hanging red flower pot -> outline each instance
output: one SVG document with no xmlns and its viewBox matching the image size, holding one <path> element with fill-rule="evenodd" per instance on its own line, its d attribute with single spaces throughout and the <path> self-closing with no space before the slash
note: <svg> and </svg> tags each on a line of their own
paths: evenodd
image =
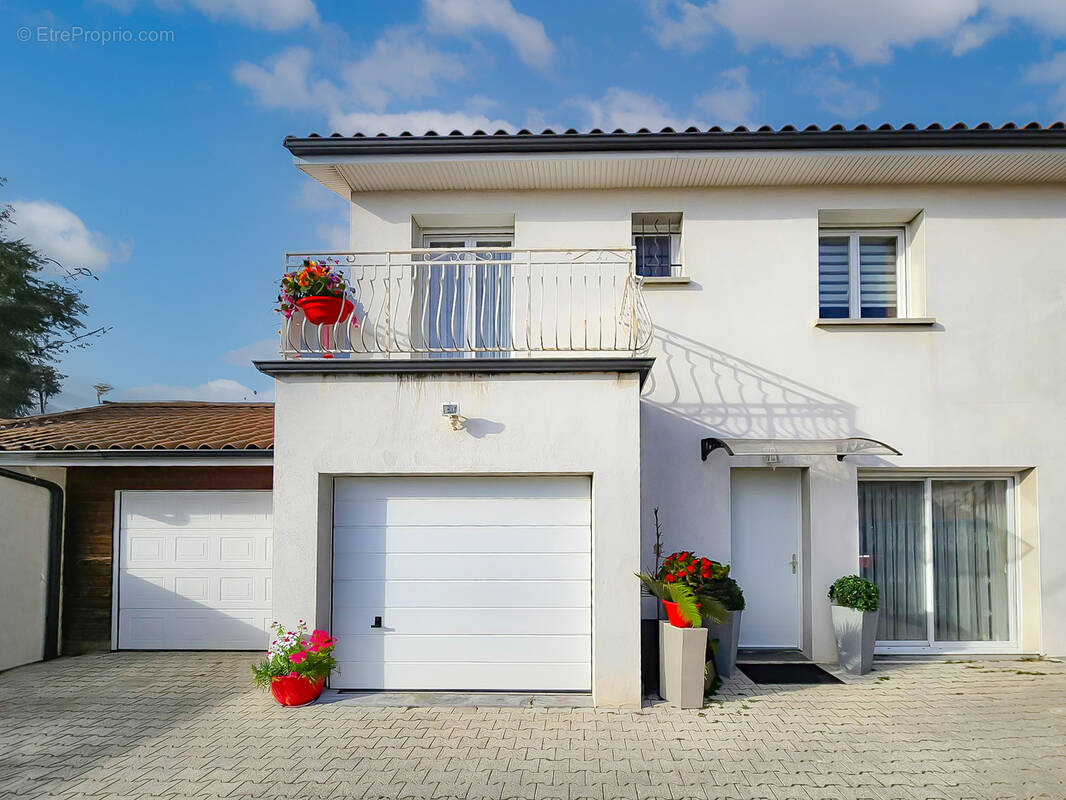
<svg viewBox="0 0 1066 800">
<path fill-rule="evenodd" d="M 294 677 L 286 676 L 272 677 L 270 686 L 272 694 L 279 704 L 286 706 L 301 706 L 314 702 L 322 693 L 325 681 L 324 675 L 314 680 L 301 676 Z"/>
<path fill-rule="evenodd" d="M 296 306 L 302 310 L 308 322 L 318 325 L 329 325 L 345 322 L 354 310 L 354 304 L 345 297 L 325 296 L 311 296 L 296 300 Z"/>
<path fill-rule="evenodd" d="M 661 600 L 666 612 L 668 620 L 672 626 L 680 628 L 687 628 L 692 627 L 690 622 L 685 620 L 679 611 L 677 603 Z"/>
</svg>

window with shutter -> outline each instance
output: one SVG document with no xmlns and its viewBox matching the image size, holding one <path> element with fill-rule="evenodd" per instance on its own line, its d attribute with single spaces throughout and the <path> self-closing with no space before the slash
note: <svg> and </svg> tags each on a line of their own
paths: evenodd
<svg viewBox="0 0 1066 800">
<path fill-rule="evenodd" d="M 880 319 L 906 317 L 905 266 L 904 234 L 902 230 L 882 229 L 837 230 L 829 228 L 819 231 L 819 315 L 821 319 Z"/>
</svg>

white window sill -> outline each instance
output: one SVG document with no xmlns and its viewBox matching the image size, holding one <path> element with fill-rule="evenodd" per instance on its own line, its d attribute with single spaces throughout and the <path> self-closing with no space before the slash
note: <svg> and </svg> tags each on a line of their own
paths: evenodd
<svg viewBox="0 0 1066 800">
<path fill-rule="evenodd" d="M 691 281 L 691 277 L 684 275 L 679 275 L 675 276 L 654 276 L 642 277 L 641 286 L 689 284 Z"/>
<path fill-rule="evenodd" d="M 930 328 L 937 324 L 937 320 L 932 317 L 916 317 L 912 318 L 839 318 L 819 319 L 814 322 L 814 327 L 825 328 L 843 327 L 862 328 L 901 327 L 922 328 Z"/>
</svg>

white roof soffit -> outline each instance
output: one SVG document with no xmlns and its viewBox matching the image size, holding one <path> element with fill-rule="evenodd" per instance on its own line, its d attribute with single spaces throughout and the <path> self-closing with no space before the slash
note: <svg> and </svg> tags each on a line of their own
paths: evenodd
<svg viewBox="0 0 1066 800">
<path fill-rule="evenodd" d="M 587 153 L 361 155 L 319 155 L 294 158 L 298 168 L 346 199 L 351 192 L 490 190 L 548 190 L 733 186 L 957 184 L 1005 183 L 1010 184 L 1066 182 L 1066 149 L 1060 147 L 1016 149 L 995 148 L 762 151 Z"/>
<path fill-rule="evenodd" d="M 821 439 L 741 439 L 709 437 L 701 440 L 701 458 L 705 461 L 713 450 L 721 449 L 731 456 L 835 456 L 838 461 L 843 461 L 846 456 L 855 455 L 886 455 L 901 456 L 902 452 L 884 443 L 870 438 L 856 437 Z"/>
</svg>

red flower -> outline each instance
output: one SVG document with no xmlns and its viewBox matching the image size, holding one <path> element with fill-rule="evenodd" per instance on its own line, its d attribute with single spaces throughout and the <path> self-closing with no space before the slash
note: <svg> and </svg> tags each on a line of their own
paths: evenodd
<svg viewBox="0 0 1066 800">
<path fill-rule="evenodd" d="M 686 559 L 690 557 L 688 552 L 682 552 L 680 556 L 682 559 Z"/>
<path fill-rule="evenodd" d="M 671 583 L 675 581 L 676 580 L 676 576 L 672 574 L 667 574 L 664 579 L 666 583 Z"/>
<path fill-rule="evenodd" d="M 696 568 L 695 564 L 692 564 L 687 567 L 687 572 L 691 573 L 695 572 Z"/>
</svg>

